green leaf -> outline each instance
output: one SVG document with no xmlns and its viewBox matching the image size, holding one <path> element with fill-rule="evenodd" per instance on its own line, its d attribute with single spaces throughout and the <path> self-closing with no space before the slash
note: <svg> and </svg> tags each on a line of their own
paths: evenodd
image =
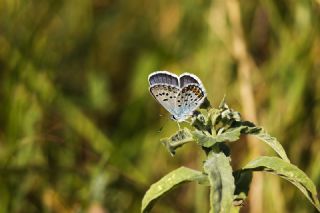
<svg viewBox="0 0 320 213">
<path fill-rule="evenodd" d="M 290 161 L 287 156 L 286 153 L 281 144 L 276 138 L 269 135 L 264 129 L 257 127 L 248 127 L 248 128 L 243 130 L 246 130 L 242 132 L 245 134 L 250 134 L 256 137 L 267 144 L 268 145 L 284 160 L 289 163 L 290 163 Z"/>
<path fill-rule="evenodd" d="M 224 142 L 230 142 L 237 141 L 240 137 L 242 129 L 246 128 L 248 127 L 243 126 L 239 126 L 241 127 L 231 128 L 223 132 L 214 136 L 204 133 L 206 132 L 198 131 L 193 131 L 192 133 L 198 144 L 204 147 L 212 147 L 215 143 Z"/>
<path fill-rule="evenodd" d="M 230 163 L 230 158 L 226 156 L 221 152 L 217 153 L 211 152 L 208 157 L 204 165 L 204 171 L 208 174 L 210 185 L 210 213 L 222 213 L 224 212 L 229 213 L 232 207 L 233 200 L 235 187 L 234 182 L 234 178 L 232 174 L 232 169 Z"/>
<path fill-rule="evenodd" d="M 247 164 L 243 169 L 253 171 L 262 171 L 275 174 L 287 180 L 296 186 L 307 198 L 316 208 L 320 213 L 320 206 L 319 201 L 317 197 L 317 193 L 316 188 L 314 184 L 310 178 L 301 170 L 294 165 L 287 162 L 277 157 L 271 157 L 263 156 Z"/>
<path fill-rule="evenodd" d="M 167 193 L 180 184 L 187 182 L 195 181 L 199 183 L 200 184 L 207 184 L 208 180 L 207 175 L 203 174 L 202 172 L 191 169 L 184 167 L 180 167 L 161 178 L 159 181 L 151 185 L 151 186 L 144 196 L 143 200 L 142 201 L 142 206 L 141 211 L 142 213 L 149 212 L 156 201 L 156 200 Z"/>
<path fill-rule="evenodd" d="M 175 134 L 168 138 L 161 139 L 162 144 L 165 146 L 172 156 L 175 154 L 176 149 L 189 142 L 193 141 L 193 139 L 192 134 L 191 134 L 189 129 L 185 128 L 181 130 L 180 130 Z"/>
</svg>

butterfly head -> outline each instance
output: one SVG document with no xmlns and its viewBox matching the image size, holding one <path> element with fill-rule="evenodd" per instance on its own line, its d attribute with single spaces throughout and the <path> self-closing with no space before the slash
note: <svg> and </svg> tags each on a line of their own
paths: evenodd
<svg viewBox="0 0 320 213">
<path fill-rule="evenodd" d="M 175 121 L 179 121 L 178 120 L 177 116 L 173 115 L 171 115 L 170 118 Z"/>
<path fill-rule="evenodd" d="M 184 114 L 185 115 L 171 115 L 170 118 L 175 121 L 180 122 L 182 122 L 186 120 L 189 116 L 188 116 Z"/>
</svg>

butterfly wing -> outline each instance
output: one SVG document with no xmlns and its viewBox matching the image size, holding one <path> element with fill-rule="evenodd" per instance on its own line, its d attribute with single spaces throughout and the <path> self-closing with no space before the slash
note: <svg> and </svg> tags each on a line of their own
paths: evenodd
<svg viewBox="0 0 320 213">
<path fill-rule="evenodd" d="M 178 95 L 177 102 L 179 111 L 178 112 L 178 117 L 179 117 L 183 120 L 189 116 L 191 116 L 194 111 L 199 108 L 201 104 L 202 104 L 206 97 L 206 94 L 202 87 L 198 84 L 193 83 L 184 86 Z"/>
<path fill-rule="evenodd" d="M 163 85 L 163 84 L 168 85 L 175 86 L 179 88 L 179 80 L 178 76 L 167 71 L 157 71 L 152 73 L 151 73 L 148 78 L 150 86 L 151 88 L 151 86 L 160 84 Z"/>
<path fill-rule="evenodd" d="M 179 83 L 178 76 L 175 75 L 166 71 L 158 71 L 149 75 L 149 78 L 148 78 L 150 86 L 150 91 L 154 98 L 169 112 L 173 115 L 176 116 L 178 110 L 177 109 L 176 100 L 179 93 Z"/>
<path fill-rule="evenodd" d="M 179 93 L 179 88 L 175 86 L 163 85 L 159 85 L 161 84 L 157 85 L 154 85 L 150 87 L 150 91 L 154 98 L 169 112 L 173 115 L 176 116 L 178 111 L 177 108 L 176 102 L 177 96 Z"/>
<path fill-rule="evenodd" d="M 198 77 L 192 74 L 188 73 L 185 73 L 180 76 L 179 81 L 179 85 L 181 89 L 177 99 L 177 105 L 178 111 L 177 116 L 179 120 L 184 120 L 188 117 L 192 115 L 195 110 L 198 109 L 205 99 L 206 97 L 206 93 L 205 89 L 202 84 L 202 83 Z"/>
<path fill-rule="evenodd" d="M 206 96 L 206 92 L 199 78 L 193 74 L 185 73 L 179 77 L 169 72 L 165 71 L 158 71 L 149 75 L 150 92 L 159 103 L 168 111 L 173 115 L 175 119 L 179 121 L 183 121 L 189 117 L 204 101 Z"/>
<path fill-rule="evenodd" d="M 180 75 L 179 80 L 179 84 L 180 88 L 182 88 L 190 84 L 195 84 L 199 85 L 204 93 L 206 93 L 205 89 L 201 81 L 196 75 L 189 73 L 184 73 Z"/>
</svg>

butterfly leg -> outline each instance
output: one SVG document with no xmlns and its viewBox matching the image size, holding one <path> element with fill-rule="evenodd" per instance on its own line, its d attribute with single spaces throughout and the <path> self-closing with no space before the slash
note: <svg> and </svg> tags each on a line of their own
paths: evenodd
<svg viewBox="0 0 320 213">
<path fill-rule="evenodd" d="M 177 124 L 180 132 L 181 128 L 179 122 L 177 122 Z"/>
<path fill-rule="evenodd" d="M 183 121 L 187 123 L 190 125 L 192 125 L 192 122 L 187 120 Z"/>
</svg>

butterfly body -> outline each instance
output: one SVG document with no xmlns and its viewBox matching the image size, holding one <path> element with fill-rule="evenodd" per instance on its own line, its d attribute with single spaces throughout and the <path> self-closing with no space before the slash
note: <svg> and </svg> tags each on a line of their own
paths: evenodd
<svg viewBox="0 0 320 213">
<path fill-rule="evenodd" d="M 149 88 L 150 92 L 153 96 L 167 111 L 171 113 L 173 119 L 179 122 L 184 121 L 191 116 L 196 109 L 202 104 L 206 97 L 206 92 L 199 78 L 192 74 L 188 73 L 184 73 L 179 76 L 176 75 L 167 71 L 156 71 L 158 72 L 151 73 L 148 78 L 150 86 Z"/>
</svg>

